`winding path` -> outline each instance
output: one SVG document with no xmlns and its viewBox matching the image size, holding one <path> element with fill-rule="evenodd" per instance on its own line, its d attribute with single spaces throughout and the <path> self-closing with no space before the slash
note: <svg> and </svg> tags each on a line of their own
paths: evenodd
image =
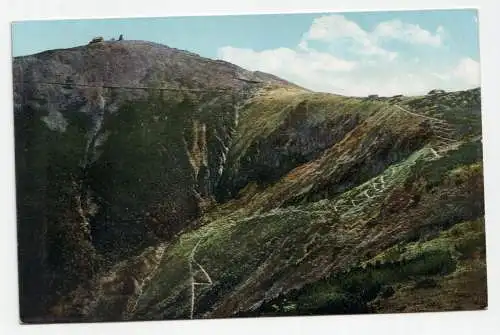
<svg viewBox="0 0 500 335">
<path fill-rule="evenodd" d="M 333 204 L 333 210 L 344 219 L 363 211 L 366 204 L 370 205 L 372 200 L 381 197 L 389 186 L 385 179 L 383 173 L 379 176 L 374 178 L 371 182 L 366 184 L 366 187 L 361 188 L 357 194 L 352 198 L 348 200 L 340 199 Z M 416 113 L 408 110 L 396 104 L 395 105 L 396 108 L 415 117 L 430 120 L 431 129 L 434 135 L 435 141 L 433 145 L 429 147 L 434 159 L 438 159 L 443 157 L 439 154 L 445 151 L 452 145 L 459 141 L 453 138 L 454 128 L 451 124 L 444 120 Z M 317 238 L 317 232 L 304 246 L 304 255 L 301 260 L 308 256 L 310 252 L 309 247 Z M 385 176 L 391 179 L 396 173 L 397 168 L 390 166 Z M 375 194 L 371 195 L 367 192 L 373 190 Z"/>
<path fill-rule="evenodd" d="M 207 271 L 203 267 L 203 266 L 196 261 L 194 257 L 196 250 L 201 242 L 201 238 L 194 247 L 191 252 L 188 260 L 190 276 L 191 286 L 191 299 L 190 318 L 193 319 L 195 303 L 195 286 L 209 286 L 213 284 L 213 282 Z M 206 278 L 208 282 L 196 282 L 194 278 L 193 263 L 200 269 Z"/>
<path fill-rule="evenodd" d="M 395 105 L 398 109 L 413 116 L 419 117 L 425 119 L 430 120 L 431 128 L 434 134 L 436 141 L 433 148 L 431 147 L 432 152 L 437 160 L 442 157 L 439 153 L 447 151 L 450 146 L 457 143 L 459 141 L 453 138 L 454 128 L 451 124 L 444 120 L 423 115 L 413 112 L 396 104 Z"/>
</svg>

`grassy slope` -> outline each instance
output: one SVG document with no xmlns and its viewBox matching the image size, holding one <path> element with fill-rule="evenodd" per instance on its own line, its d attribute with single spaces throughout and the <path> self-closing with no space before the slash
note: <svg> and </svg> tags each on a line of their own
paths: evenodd
<svg viewBox="0 0 500 335">
<path fill-rule="evenodd" d="M 285 107 L 319 99 L 300 122 L 324 122 L 344 114 L 358 119 L 342 140 L 318 153 L 315 158 L 288 171 L 275 181 L 263 185 L 258 179 L 248 182 L 237 198 L 212 207 L 201 219 L 201 227 L 183 233 L 168 245 L 157 270 L 139 294 L 127 299 L 135 305 L 134 313 L 123 312 L 124 307 L 110 309 L 100 306 L 92 318 L 121 319 L 120 313 L 131 319 L 188 318 L 191 309 L 189 256 L 197 244 L 195 258 L 211 276 L 212 285 L 196 287 L 194 317 L 225 317 L 233 315 L 273 315 L 411 310 L 482 308 L 486 297 L 484 258 L 482 164 L 481 142 L 477 140 L 464 141 L 456 148 L 437 160 L 427 145 L 431 140 L 425 123 L 382 102 L 315 94 L 293 89 L 285 92 L 272 90 L 255 99 L 242 110 L 227 167 L 237 174 L 239 161 L 253 143 L 269 139 L 298 109 Z M 200 270 L 194 272 L 196 282 L 204 279 Z M 339 212 L 335 209 L 339 203 L 347 204 Z M 376 184 L 384 191 L 372 193 Z M 371 200 L 365 196 L 365 190 L 371 192 Z M 432 298 L 420 300 L 419 294 Z M 477 134 L 481 130 L 476 127 L 471 132 Z M 358 205 L 350 207 L 352 199 Z"/>
<path fill-rule="evenodd" d="M 255 181 L 264 187 L 279 180 L 283 175 L 298 166 L 319 156 L 321 152 L 340 140 L 355 127 L 383 108 L 385 104 L 368 102 L 358 99 L 348 98 L 329 94 L 313 93 L 292 87 L 285 87 L 273 88 L 264 88 L 264 89 L 246 103 L 239 116 L 238 125 L 233 138 L 222 180 L 219 186 L 220 192 L 229 199 L 234 198 L 241 189 L 250 181 Z"/>
<path fill-rule="evenodd" d="M 266 302 L 294 287 L 298 288 L 376 257 L 381 260 L 396 244 L 416 251 L 410 258 L 408 250 L 401 255 L 410 262 L 399 269 L 385 269 L 370 295 L 359 298 L 359 291 L 363 287 L 351 287 L 347 301 L 357 301 L 356 308 L 343 305 L 335 305 L 335 295 L 346 293 L 334 286 L 319 290 L 321 298 L 306 292 L 301 297 L 309 302 L 301 312 L 322 312 L 323 304 L 334 304 L 327 312 L 378 311 L 390 311 L 403 303 L 410 310 L 432 310 L 437 308 L 431 303 L 410 304 L 418 292 L 407 289 L 416 281 L 429 276 L 438 282 L 451 283 L 458 287 L 456 291 L 447 290 L 448 297 L 441 300 L 442 308 L 448 309 L 484 306 L 470 302 L 470 294 L 461 298 L 457 292 L 464 289 L 469 273 L 474 278 L 484 273 L 484 267 L 475 266 L 474 270 L 462 271 L 473 257 L 484 260 L 484 238 L 474 233 L 482 228 L 483 220 L 481 146 L 479 141 L 465 143 L 445 157 L 434 161 L 426 146 L 396 164 L 388 165 L 384 171 L 387 187 L 385 194 L 363 204 L 363 211 L 340 216 L 333 209 L 333 203 L 339 199 L 354 200 L 378 175 L 367 176 L 363 183 L 345 192 L 334 193 L 319 201 L 278 208 L 289 200 L 312 189 L 311 185 L 322 183 L 324 179 L 336 180 L 343 172 L 344 157 L 355 162 L 345 170 L 351 170 L 373 152 L 372 148 L 365 149 L 363 142 L 380 144 L 375 137 L 386 131 L 396 135 L 381 138 L 389 143 L 398 143 L 398 135 L 404 139 L 426 134 L 405 115 L 399 114 L 389 121 L 380 120 L 385 110 L 379 107 L 375 113 L 339 143 L 326 151 L 317 160 L 300 167 L 286 175 L 268 188 L 247 187 L 240 199 L 227 203 L 206 214 L 206 224 L 196 231 L 182 235 L 179 241 L 167 250 L 160 273 L 140 299 L 137 318 L 186 318 L 189 313 L 189 274 L 187 266 L 188 255 L 196 243 L 201 241 L 196 253 L 198 262 L 208 271 L 214 281 L 213 286 L 199 289 L 196 306 L 196 315 L 213 317 L 233 315 L 239 311 L 265 312 Z M 396 285 L 396 292 L 388 301 L 377 298 L 386 285 Z M 484 282 L 476 280 L 476 289 L 485 297 Z M 362 270 L 359 278 L 364 282 L 363 275 L 374 276 L 371 272 Z M 426 245 L 440 245 L 432 252 L 428 252 Z M 451 238 L 456 230 L 463 231 L 459 238 Z M 466 253 L 460 253 L 463 244 L 470 247 Z M 445 232 L 440 232 L 460 222 L 465 222 Z M 259 131 L 266 132 L 265 127 L 259 127 Z M 288 314 L 283 309 L 277 314 Z M 422 251 L 414 246 L 424 246 Z M 434 288 L 434 297 L 439 289 Z M 475 220 L 473 224 L 464 221 Z"/>
</svg>

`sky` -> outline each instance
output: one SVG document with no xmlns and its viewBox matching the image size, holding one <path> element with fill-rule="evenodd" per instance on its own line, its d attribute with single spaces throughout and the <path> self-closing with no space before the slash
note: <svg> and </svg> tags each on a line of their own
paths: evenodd
<svg viewBox="0 0 500 335">
<path fill-rule="evenodd" d="M 65 48 L 86 44 L 95 36 L 102 36 L 106 39 L 117 38 L 121 33 L 128 40 L 148 40 L 197 53 L 201 56 L 229 61 L 247 69 L 268 72 L 310 89 L 317 91 L 357 96 L 373 94 L 388 96 L 399 94 L 411 95 L 426 94 L 430 89 L 460 90 L 480 86 L 479 40 L 477 11 L 472 9 L 456 10 L 288 14 L 245 15 L 231 16 L 204 16 L 152 18 L 20 21 L 12 24 L 12 47 L 14 56 L 26 55 L 50 49 Z"/>
</svg>

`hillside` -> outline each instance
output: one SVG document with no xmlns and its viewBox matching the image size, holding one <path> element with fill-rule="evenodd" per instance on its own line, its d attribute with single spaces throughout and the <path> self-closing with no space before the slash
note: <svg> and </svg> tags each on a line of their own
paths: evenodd
<svg viewBox="0 0 500 335">
<path fill-rule="evenodd" d="M 16 157 L 21 313 L 24 322 L 135 320 L 271 315 L 290 315 L 479 309 L 487 305 L 485 257 L 480 90 L 433 92 L 420 97 L 356 98 L 312 92 L 265 73 L 247 71 L 227 62 L 215 61 L 169 47 L 141 41 L 101 42 L 69 49 L 51 51 L 14 59 Z"/>
</svg>

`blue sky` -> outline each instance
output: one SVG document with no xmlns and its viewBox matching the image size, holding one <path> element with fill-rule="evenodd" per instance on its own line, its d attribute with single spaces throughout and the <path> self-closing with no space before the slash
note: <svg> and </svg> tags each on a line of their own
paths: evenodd
<svg viewBox="0 0 500 335">
<path fill-rule="evenodd" d="M 102 36 L 107 39 L 123 34 L 126 39 L 148 40 L 191 51 L 207 57 L 227 60 L 249 69 L 270 72 L 315 90 L 354 95 L 378 94 L 385 95 L 398 94 L 418 94 L 432 88 L 461 89 L 479 85 L 479 58 L 477 14 L 475 10 L 444 10 L 438 11 L 375 12 L 226 16 L 215 16 L 47 21 L 29 21 L 12 23 L 12 43 L 14 56 L 31 54 L 49 49 L 64 48 L 85 44 L 94 36 Z"/>
</svg>

